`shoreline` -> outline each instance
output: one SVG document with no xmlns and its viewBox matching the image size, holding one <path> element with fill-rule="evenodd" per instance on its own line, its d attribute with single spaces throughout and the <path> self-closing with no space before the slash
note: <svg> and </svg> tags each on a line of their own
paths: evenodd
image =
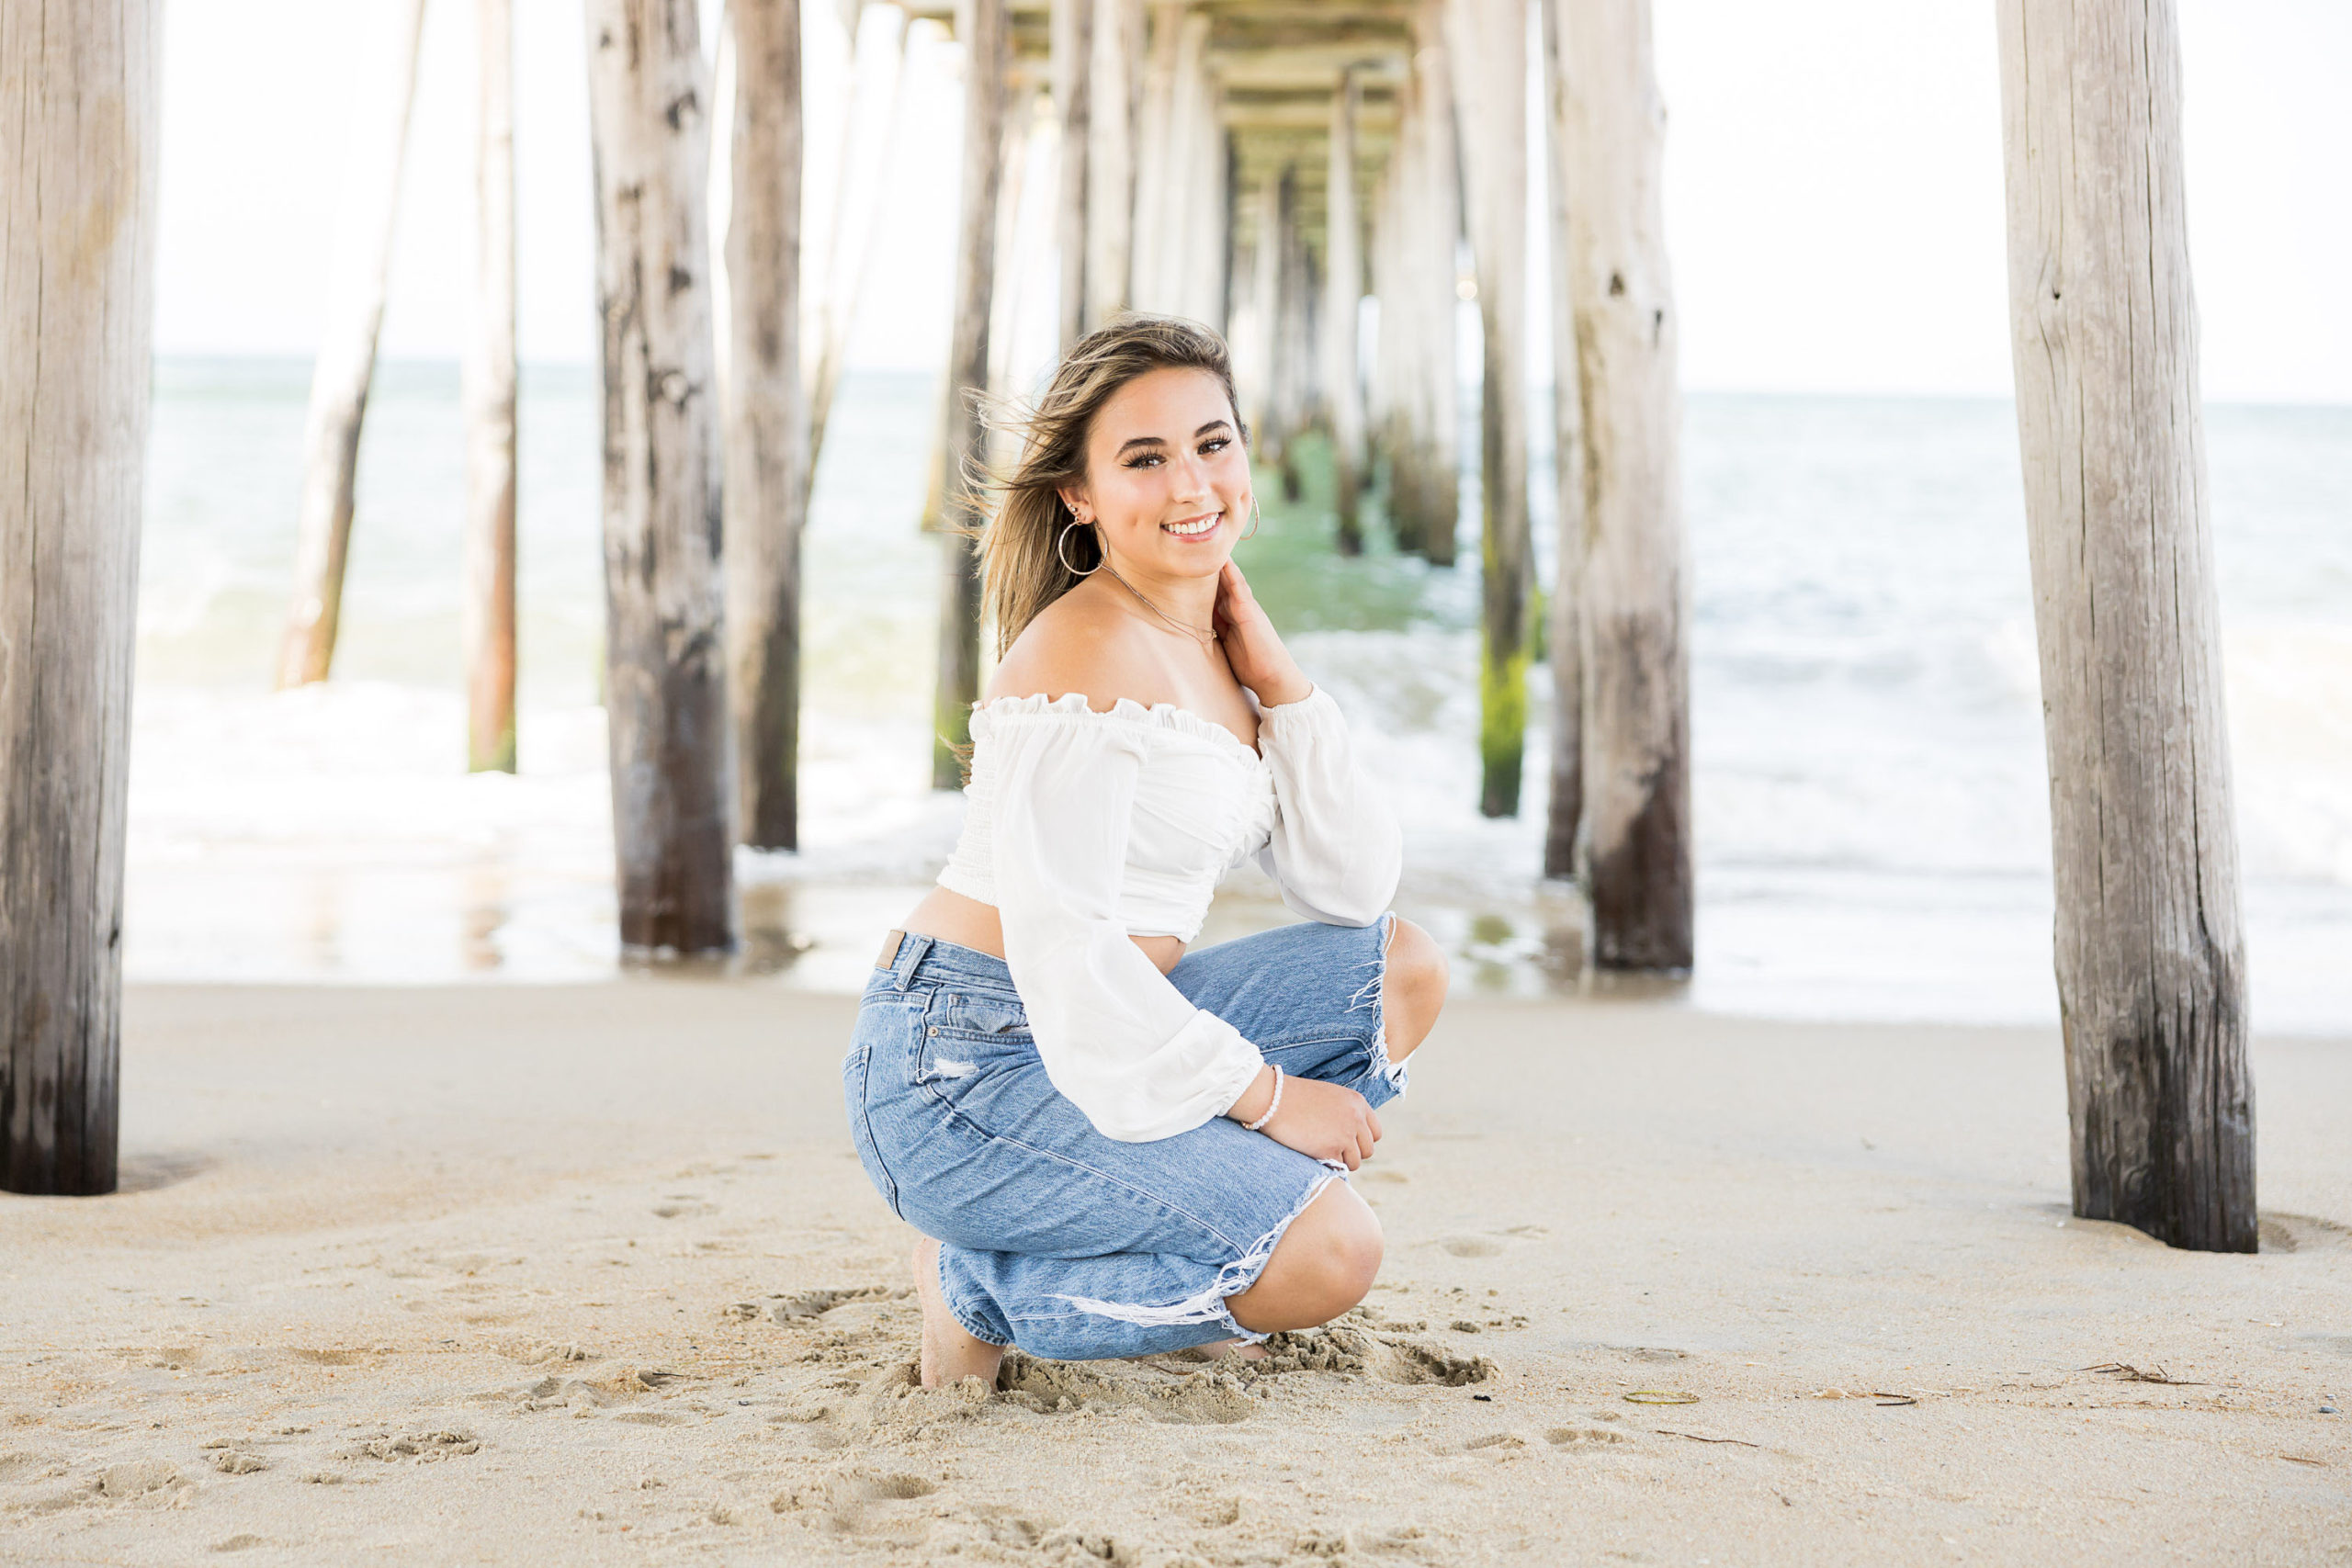
<svg viewBox="0 0 2352 1568">
<path fill-rule="evenodd" d="M 2265 1252 L 2193 1255 L 2067 1214 L 2063 1076 L 2055 1030 L 1781 1022 L 1623 1002 L 1456 998 L 1424 1047 L 1378 1154 L 1356 1178 L 1388 1233 L 1387 1259 L 1367 1308 L 1266 1372 L 1019 1362 L 1008 1393 L 910 1390 L 915 1326 L 901 1226 L 868 1187 L 842 1129 L 837 1069 L 855 1000 L 739 981 L 573 986 L 130 986 L 125 1001 L 125 1192 L 104 1200 L 0 1199 L 0 1501 L 14 1561 L 175 1562 L 213 1548 L 267 1563 L 463 1551 L 478 1562 L 1113 1562 L 1160 1568 L 1323 1558 L 1434 1564 L 1604 1561 L 1809 1562 L 2341 1561 L 2352 1461 L 2352 1163 L 2343 1159 L 2339 1108 L 2352 1101 L 2352 1039 L 2256 1041 Z"/>
</svg>

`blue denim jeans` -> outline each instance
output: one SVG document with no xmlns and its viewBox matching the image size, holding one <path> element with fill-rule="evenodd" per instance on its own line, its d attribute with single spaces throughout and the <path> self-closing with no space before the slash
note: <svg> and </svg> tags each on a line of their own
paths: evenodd
<svg viewBox="0 0 2352 1568">
<path fill-rule="evenodd" d="M 864 1168 L 896 1213 L 940 1243 L 940 1285 L 949 1310 L 978 1338 L 1057 1359 L 1142 1356 L 1228 1338 L 1262 1339 L 1233 1318 L 1225 1300 L 1253 1284 L 1291 1221 L 1345 1168 L 1314 1159 L 1221 1115 L 1189 1132 L 1142 1144 L 1108 1139 L 1048 1081 L 1005 962 L 970 948 L 911 931 L 868 979 L 842 1072 L 849 1121 Z M 1229 1021 L 1287 1074 L 1347 1085 L 1377 1108 L 1403 1091 L 1407 1072 L 1387 1059 L 1380 992 L 1395 912 L 1364 928 L 1303 922 L 1187 953 L 1167 976 L 1188 999 Z"/>
</svg>

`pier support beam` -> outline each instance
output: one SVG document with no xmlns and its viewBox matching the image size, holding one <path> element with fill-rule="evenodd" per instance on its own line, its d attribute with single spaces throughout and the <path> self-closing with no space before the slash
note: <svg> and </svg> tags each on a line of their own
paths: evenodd
<svg viewBox="0 0 2352 1568">
<path fill-rule="evenodd" d="M 947 401 L 943 477 L 943 526 L 937 531 L 942 565 L 933 724 L 933 784 L 937 789 L 957 789 L 962 784 L 962 766 L 954 748 L 969 742 L 970 705 L 978 697 L 981 587 L 976 536 L 982 520 L 975 468 L 984 458 L 985 432 L 978 400 L 989 388 L 990 322 L 1008 86 L 1010 21 L 1008 0 L 960 0 L 956 28 L 967 51 L 956 303 L 946 378 Z"/>
<path fill-rule="evenodd" d="M 1470 224 L 1483 328 L 1482 456 L 1482 605 L 1480 738 L 1482 816 L 1515 816 L 1519 809 L 1526 718 L 1526 669 L 1532 648 L 1529 613 L 1532 568 L 1527 501 L 1526 294 L 1526 0 L 1453 0 L 1455 94 L 1461 111 Z"/>
<path fill-rule="evenodd" d="M 280 646 L 276 683 L 281 689 L 328 679 L 334 649 L 356 498 L 356 470 L 363 421 L 377 354 L 423 18 L 423 0 L 394 0 L 380 16 L 381 35 L 371 34 L 368 62 L 353 117 L 352 148 L 332 257 L 323 328 L 313 370 L 304 440 L 304 477 L 298 516 L 295 595 Z"/>
<path fill-rule="evenodd" d="M 155 0 L 45 6 L 6 0 L 0 13 L 0 1190 L 27 1194 L 96 1195 L 116 1190 L 125 811 L 138 558 L 150 400 L 161 6 Z"/>
<path fill-rule="evenodd" d="M 718 423 L 707 202 L 710 93 L 694 0 L 587 0 L 589 102 L 595 169 L 604 465 L 602 493 L 606 585 L 606 699 L 621 937 L 625 951 L 652 954 L 714 953 L 732 948 L 733 774 L 725 670 Z"/>
<path fill-rule="evenodd" d="M 1136 141 L 1143 26 L 1142 0 L 1095 0 L 1091 44 L 1091 79 L 1089 102 L 1087 172 L 1086 330 L 1092 331 L 1132 302 L 1136 196 Z"/>
<path fill-rule="evenodd" d="M 797 849 L 797 761 L 801 637 L 801 567 L 810 434 L 801 364 L 801 218 L 804 151 L 800 0 L 730 0 L 736 75 L 730 164 L 731 195 L 727 255 L 730 294 L 730 353 L 724 500 L 729 682 L 736 763 L 737 819 L 741 842 L 767 851 Z"/>
<path fill-rule="evenodd" d="M 2069 1094 L 2075 1213 L 2133 1225 L 2177 1247 L 2252 1253 L 2257 1247 L 2252 1082 L 2247 1064 L 2245 960 L 2197 364 L 2198 334 L 2184 213 L 2180 51 L 2174 0 L 2120 6 L 2073 0 L 1998 0 L 2012 335 L 2050 774 L 2056 904 L 2055 956 Z"/>
<path fill-rule="evenodd" d="M 1666 115 L 1655 77 L 1650 0 L 1569 0 L 1562 18 L 1570 107 L 1572 281 L 1583 405 L 1586 531 L 1582 602 L 1585 707 L 1584 781 L 1594 964 L 1611 969 L 1683 970 L 1692 964 L 1692 874 L 1690 804 L 1687 589 L 1679 475 L 1679 401 L 1676 366 L 1679 326 L 1662 231 L 1661 174 Z"/>
<path fill-rule="evenodd" d="M 1332 447 L 1339 551 L 1345 556 L 1363 553 L 1359 495 L 1364 443 L 1364 418 L 1358 359 L 1359 302 L 1363 292 L 1361 229 L 1356 191 L 1356 128 L 1360 85 L 1354 72 L 1342 70 L 1334 92 L 1329 117 L 1324 295 L 1320 331 L 1326 411 Z"/>
<path fill-rule="evenodd" d="M 1536 0 L 1542 10 L 1551 300 L 1556 560 L 1545 640 L 1554 694 L 1551 732 L 1550 784 L 1543 864 L 1544 877 L 1564 880 L 1575 878 L 1583 806 L 1583 682 L 1581 581 L 1585 533 L 1582 399 L 1576 339 L 1570 163 L 1574 143 L 1568 86 L 1564 10 L 1574 0 Z"/>
<path fill-rule="evenodd" d="M 1065 353 L 1086 332 L 1087 321 L 1088 197 L 1091 183 L 1089 154 L 1091 141 L 1092 35 L 1096 0 L 1051 0 L 1050 67 L 1058 126 L 1058 178 L 1055 229 L 1060 267 L 1057 331 L 1058 352 Z"/>
<path fill-rule="evenodd" d="M 477 236 L 474 318 L 461 372 L 461 399 L 466 424 L 464 655 L 469 686 L 469 770 L 514 773 L 516 766 L 516 305 L 513 63 L 513 0 L 476 0 L 479 108 L 476 152 Z"/>
</svg>

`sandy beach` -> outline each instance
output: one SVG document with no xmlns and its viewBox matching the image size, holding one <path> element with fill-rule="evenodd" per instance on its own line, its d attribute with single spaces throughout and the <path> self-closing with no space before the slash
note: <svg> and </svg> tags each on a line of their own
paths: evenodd
<svg viewBox="0 0 2352 1568">
<path fill-rule="evenodd" d="M 1003 1392 L 915 1390 L 904 1229 L 866 1185 L 842 1125 L 837 1066 L 855 1003 L 752 983 L 641 979 L 570 987 L 132 987 L 125 1036 L 125 1190 L 103 1201 L 0 1199 L 0 1558 L 11 1563 L 852 1562 L 1270 1563 L 2352 1562 L 2352 1041 L 2257 1041 L 2263 1253 L 2194 1255 L 2067 1215 L 2063 1078 L 2054 1032 L 1755 1022 L 1637 1003 L 1456 1001 L 1358 1182 L 1387 1230 L 1387 1264 L 1368 1304 L 1331 1331 L 1287 1338 L 1266 1368 L 1011 1362 Z"/>
</svg>

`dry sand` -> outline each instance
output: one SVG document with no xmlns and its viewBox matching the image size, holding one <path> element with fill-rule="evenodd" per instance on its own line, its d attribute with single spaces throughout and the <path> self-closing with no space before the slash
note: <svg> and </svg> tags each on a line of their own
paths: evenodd
<svg viewBox="0 0 2352 1568">
<path fill-rule="evenodd" d="M 1335 1333 L 1299 1337 L 1272 1371 L 1014 1362 L 1009 1393 L 910 1389 L 917 1322 L 903 1261 L 910 1237 L 866 1185 L 843 1131 L 837 1071 L 854 1002 L 741 984 L 640 981 L 565 988 L 133 990 L 125 1045 L 126 1191 L 103 1201 L 0 1199 L 0 1558 L 11 1562 L 601 1562 L 1416 1563 L 2352 1562 L 2352 1043 L 2266 1040 L 2257 1048 L 2264 1253 L 2193 1255 L 2067 1216 L 2063 1085 L 2052 1032 L 1759 1023 L 1649 1006 L 1456 1001 L 1360 1182 L 1387 1227 L 1388 1264 L 1367 1308 Z"/>
</svg>

